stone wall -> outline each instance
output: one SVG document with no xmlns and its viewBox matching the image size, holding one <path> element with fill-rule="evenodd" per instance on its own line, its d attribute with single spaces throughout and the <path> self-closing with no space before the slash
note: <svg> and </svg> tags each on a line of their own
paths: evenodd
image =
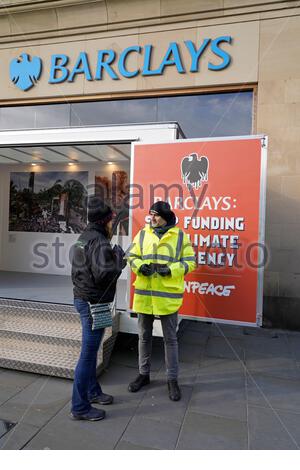
<svg viewBox="0 0 300 470">
<path fill-rule="evenodd" d="M 272 19 L 260 21 L 260 45 L 258 87 L 257 133 L 266 133 L 269 137 L 267 184 L 266 240 L 270 248 L 271 258 L 265 274 L 265 287 L 264 292 L 266 297 L 265 306 L 265 313 L 272 322 L 278 324 L 278 318 L 281 318 L 280 323 L 290 327 L 294 325 L 300 328 L 300 170 L 300 64 L 299 59 L 300 16 Z"/>
<path fill-rule="evenodd" d="M 106 82 L 99 93 L 93 83 L 84 84 L 80 77 L 72 87 L 59 89 L 54 98 L 58 101 L 86 95 L 102 97 L 116 96 L 120 89 L 124 93 L 154 93 L 158 90 L 183 90 L 187 87 L 201 92 L 204 86 L 253 83 L 258 85 L 254 133 L 266 133 L 269 137 L 267 185 L 266 242 L 270 250 L 270 260 L 265 271 L 265 303 L 264 314 L 267 321 L 275 326 L 300 328 L 298 317 L 300 305 L 300 91 L 300 70 L 299 51 L 300 29 L 300 5 L 298 1 L 204 0 L 113 0 L 99 1 L 67 0 L 48 1 L 38 0 L 24 1 L 1 1 L 0 10 L 0 57 L 2 65 L 25 47 L 34 49 L 38 53 L 56 51 L 61 46 L 65 54 L 73 54 L 83 47 L 92 48 L 93 41 L 109 46 L 124 47 L 137 41 L 152 40 L 162 46 L 175 37 L 177 41 L 186 39 L 188 32 L 194 40 L 206 27 L 210 31 L 234 30 L 247 31 L 248 43 L 240 59 L 242 66 L 239 73 L 232 77 L 224 75 L 221 81 L 212 82 L 209 77 L 204 80 L 186 76 L 174 75 L 168 71 L 163 82 L 154 77 L 147 79 L 140 77 L 128 82 L 124 90 L 118 83 Z M 0 77 L 1 103 L 44 102 L 49 93 L 42 85 L 24 98 L 23 92 L 15 92 L 13 85 L 8 85 L 8 77 L 3 72 Z M 249 64 L 246 59 L 251 56 L 249 50 L 253 55 Z M 258 41 L 254 48 L 253 41 Z"/>
</svg>

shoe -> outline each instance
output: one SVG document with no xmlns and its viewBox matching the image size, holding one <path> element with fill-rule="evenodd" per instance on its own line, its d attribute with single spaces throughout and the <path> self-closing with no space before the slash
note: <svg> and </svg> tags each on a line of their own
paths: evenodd
<svg viewBox="0 0 300 470">
<path fill-rule="evenodd" d="M 90 400 L 89 398 L 90 403 L 98 404 L 103 405 L 108 405 L 113 403 L 113 396 L 109 395 L 110 394 L 101 393 L 101 394 L 91 398 Z"/>
<path fill-rule="evenodd" d="M 92 407 L 91 408 L 88 413 L 82 414 L 77 414 L 73 412 L 70 413 L 70 418 L 74 420 L 79 420 L 96 421 L 104 419 L 106 414 L 104 410 L 100 410 Z"/>
<path fill-rule="evenodd" d="M 179 401 L 181 398 L 181 392 L 176 379 L 172 380 L 167 381 L 168 385 L 169 397 L 172 401 Z"/>
<path fill-rule="evenodd" d="M 129 384 L 128 389 L 131 392 L 135 392 L 139 391 L 142 387 L 149 384 L 150 382 L 150 377 L 149 375 L 145 375 L 139 374 L 134 381 Z"/>
</svg>

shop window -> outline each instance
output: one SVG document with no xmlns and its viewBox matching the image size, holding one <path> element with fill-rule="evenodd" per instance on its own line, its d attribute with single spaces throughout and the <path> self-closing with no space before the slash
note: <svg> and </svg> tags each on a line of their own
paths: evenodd
<svg viewBox="0 0 300 470">
<path fill-rule="evenodd" d="M 63 104 L 11 107 L 0 108 L 0 129 L 20 129 L 58 127 L 65 127 L 101 125 L 130 124 L 152 122 L 177 121 L 187 138 L 245 135 L 252 134 L 253 102 L 253 91 L 244 91 L 242 92 L 230 92 L 147 98 L 142 98 Z"/>
<path fill-rule="evenodd" d="M 69 127 L 70 123 L 70 104 L 53 104 L 51 105 L 21 106 L 11 107 L 4 107 L 0 108 L 0 129 L 4 130 L 25 129 L 43 128 L 52 127 Z"/>
<path fill-rule="evenodd" d="M 158 98 L 145 98 L 143 99 L 113 100 L 107 101 L 84 103 L 77 103 L 71 104 L 71 126 L 76 126 L 103 125 L 137 123 L 150 122 L 154 122 L 158 121 L 157 116 L 157 110 Z"/>
<path fill-rule="evenodd" d="M 168 97 L 158 99 L 158 121 L 168 121 L 177 120 L 187 138 L 228 136 L 252 134 L 252 92 L 247 92 L 237 93 L 222 93 L 182 96 L 174 98 Z"/>
</svg>

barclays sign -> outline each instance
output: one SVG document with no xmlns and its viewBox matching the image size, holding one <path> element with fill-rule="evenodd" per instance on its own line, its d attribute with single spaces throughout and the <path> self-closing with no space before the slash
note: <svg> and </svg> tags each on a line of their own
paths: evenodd
<svg viewBox="0 0 300 470">
<path fill-rule="evenodd" d="M 42 69 L 42 60 L 38 57 L 33 57 L 32 60 L 28 54 L 23 53 L 17 58 L 12 60 L 10 64 L 10 77 L 13 83 L 22 90 L 26 91 L 33 87 L 39 79 L 41 75 Z"/>
<path fill-rule="evenodd" d="M 60 84 L 66 82 L 72 83 L 77 75 L 83 75 L 87 81 L 102 80 L 105 75 L 114 80 L 124 78 L 129 79 L 140 75 L 145 77 L 149 76 L 162 75 L 167 67 L 173 67 L 179 74 L 194 73 L 200 72 L 201 66 L 201 59 L 208 51 L 216 58 L 217 64 L 208 60 L 207 69 L 213 71 L 220 71 L 228 67 L 231 61 L 231 55 L 221 47 L 223 43 L 232 44 L 232 36 L 220 36 L 214 39 L 206 38 L 198 46 L 189 40 L 184 41 L 184 46 L 172 41 L 161 58 L 159 67 L 153 69 L 151 63 L 153 58 L 154 48 L 151 44 L 143 46 L 133 45 L 118 53 L 112 49 L 97 50 L 95 61 L 91 64 L 87 52 L 80 52 L 74 64 L 70 64 L 70 58 L 64 54 L 53 54 L 48 65 L 44 69 L 48 71 L 48 84 Z M 43 64 L 40 57 L 31 57 L 23 52 L 19 57 L 12 60 L 10 64 L 10 77 L 13 83 L 23 91 L 27 91 L 37 83 L 41 76 Z M 133 69 L 128 69 L 127 60 L 130 55 L 137 55 L 141 57 L 141 67 Z M 182 55 L 182 47 L 188 54 L 188 60 L 184 61 Z"/>
</svg>

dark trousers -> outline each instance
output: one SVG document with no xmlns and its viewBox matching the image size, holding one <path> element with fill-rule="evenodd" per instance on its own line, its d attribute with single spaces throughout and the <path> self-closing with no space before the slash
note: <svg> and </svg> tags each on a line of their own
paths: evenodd
<svg viewBox="0 0 300 470">
<path fill-rule="evenodd" d="M 162 327 L 165 353 L 165 359 L 167 380 L 178 379 L 178 344 L 176 332 L 178 317 L 177 311 L 176 313 L 168 315 L 161 315 L 160 318 Z M 150 373 L 152 345 L 152 335 L 154 316 L 149 314 L 138 314 L 139 342 L 139 374 L 147 375 Z"/>
<path fill-rule="evenodd" d="M 104 332 L 104 329 L 92 330 L 92 319 L 90 314 L 88 302 L 80 299 L 75 299 L 74 304 L 76 309 L 80 315 L 80 317 L 82 328 L 82 342 L 81 353 L 75 370 L 72 399 L 72 412 L 79 414 L 85 414 L 90 410 L 91 406 L 89 399 L 102 393 L 101 388 L 97 381 L 96 374 L 97 356 L 98 352 Z"/>
</svg>

